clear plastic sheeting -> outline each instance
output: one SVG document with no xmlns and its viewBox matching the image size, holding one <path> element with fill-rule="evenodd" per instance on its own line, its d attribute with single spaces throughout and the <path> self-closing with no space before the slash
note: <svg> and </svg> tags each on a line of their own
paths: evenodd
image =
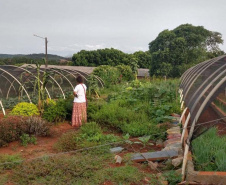
<svg viewBox="0 0 226 185">
<path fill-rule="evenodd" d="M 48 82 L 45 89 L 46 97 L 50 98 L 65 98 L 68 94 L 72 94 L 74 88 L 76 84 L 76 79 L 78 75 L 82 75 L 86 83 L 88 78 L 90 74 L 89 73 L 71 69 L 66 69 L 60 66 L 56 67 L 49 66 L 48 68 L 44 68 L 44 66 L 40 68 L 39 74 L 35 65 L 29 65 L 22 67 L 7 65 L 2 65 L 0 68 L 0 99 L 4 107 L 7 104 L 11 104 L 15 103 L 19 101 L 23 101 L 36 103 L 37 99 L 38 83 L 37 83 L 39 79 L 40 84 L 44 84 L 43 79 L 45 72 L 49 74 Z M 103 81 L 99 77 L 95 76 L 100 87 L 103 87 Z"/>
<path fill-rule="evenodd" d="M 226 130 L 226 76 L 226 55 L 225 55 L 203 62 L 189 69 L 182 75 L 180 88 L 182 93 L 184 104 L 189 109 L 190 115 L 190 121 L 187 129 L 191 129 L 195 138 L 204 131 L 204 130 L 215 126 L 219 128 L 219 133 L 222 129 L 222 133 L 224 134 Z"/>
</svg>

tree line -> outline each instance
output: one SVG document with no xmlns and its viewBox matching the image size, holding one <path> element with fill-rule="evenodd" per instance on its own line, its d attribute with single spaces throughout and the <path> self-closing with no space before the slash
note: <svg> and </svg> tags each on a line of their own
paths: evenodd
<svg viewBox="0 0 226 185">
<path fill-rule="evenodd" d="M 44 64 L 45 54 L 38 54 L 20 55 L 16 55 L 4 54 L 0 54 L 0 65 L 15 65 L 19 66 L 25 64 L 34 64 L 35 62 L 37 63 Z M 48 54 L 48 64 L 53 65 L 72 65 L 71 59 L 66 58 L 56 55 Z"/>
<path fill-rule="evenodd" d="M 92 66 L 107 65 L 116 66 L 122 64 L 132 66 L 137 65 L 141 68 L 149 68 L 150 76 L 157 76 L 178 77 L 182 75 L 185 70 L 196 64 L 204 61 L 208 59 L 216 57 L 225 54 L 219 47 L 220 44 L 223 44 L 223 41 L 221 33 L 212 31 L 206 29 L 202 26 L 194 26 L 190 24 L 183 24 L 172 30 L 164 30 L 160 32 L 156 39 L 149 43 L 149 50 L 145 52 L 143 51 L 138 51 L 132 54 L 127 54 L 119 50 L 111 48 L 112 49 L 101 49 L 93 51 L 89 51 L 83 50 L 73 55 L 72 59 L 73 65 L 78 66 Z"/>
<path fill-rule="evenodd" d="M 150 64 L 151 56 L 149 52 L 138 51 L 132 54 L 128 54 L 116 49 L 112 48 L 108 48 L 104 49 L 100 49 L 92 51 L 81 50 L 81 51 L 73 55 L 72 59 L 73 65 L 78 66 L 90 66 L 95 67 L 101 65 L 107 65 L 116 66 L 122 64 L 127 65 L 131 65 L 135 62 L 141 68 L 148 68 Z"/>
</svg>

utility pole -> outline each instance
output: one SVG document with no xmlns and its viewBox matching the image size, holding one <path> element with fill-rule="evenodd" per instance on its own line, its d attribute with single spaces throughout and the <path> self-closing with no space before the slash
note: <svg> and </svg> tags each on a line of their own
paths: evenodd
<svg viewBox="0 0 226 185">
<path fill-rule="evenodd" d="M 45 37 L 45 68 L 49 67 L 48 66 L 48 59 L 47 50 L 47 46 L 48 40 L 47 42 L 47 37 Z"/>
<path fill-rule="evenodd" d="M 47 49 L 47 45 L 48 41 L 46 36 L 45 38 L 34 34 L 34 36 L 41 38 L 45 40 L 45 68 L 49 67 L 48 66 L 48 62 Z"/>
</svg>

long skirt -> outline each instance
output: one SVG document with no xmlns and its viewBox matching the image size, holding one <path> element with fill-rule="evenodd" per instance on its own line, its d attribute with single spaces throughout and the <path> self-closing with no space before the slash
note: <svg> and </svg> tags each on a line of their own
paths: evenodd
<svg viewBox="0 0 226 185">
<path fill-rule="evenodd" d="M 82 124 L 87 122 L 87 118 L 86 103 L 75 103 L 74 101 L 73 105 L 72 118 L 72 126 L 75 127 L 80 127 Z"/>
</svg>

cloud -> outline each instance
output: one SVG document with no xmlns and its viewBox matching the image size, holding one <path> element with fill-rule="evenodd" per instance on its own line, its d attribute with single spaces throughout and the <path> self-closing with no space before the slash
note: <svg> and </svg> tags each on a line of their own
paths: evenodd
<svg viewBox="0 0 226 185">
<path fill-rule="evenodd" d="M 86 46 L 85 44 L 85 48 L 88 50 L 92 50 L 103 49 L 105 48 L 104 44 L 91 45 L 87 44 Z"/>
</svg>

